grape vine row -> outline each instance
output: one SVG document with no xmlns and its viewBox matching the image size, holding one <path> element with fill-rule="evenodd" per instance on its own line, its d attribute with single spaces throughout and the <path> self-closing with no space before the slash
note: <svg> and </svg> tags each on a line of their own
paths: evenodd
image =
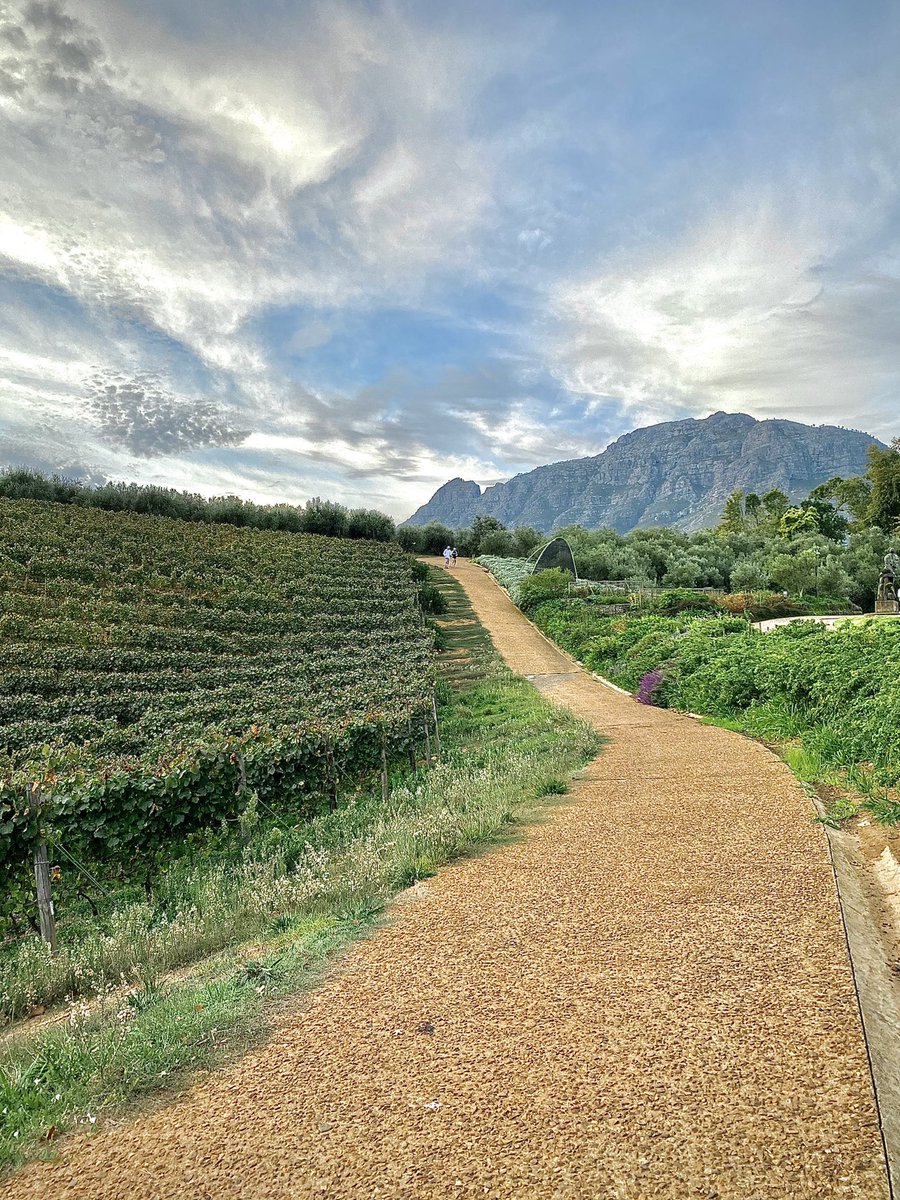
<svg viewBox="0 0 900 1200">
<path fill-rule="evenodd" d="M 0 500 L 0 870 L 21 871 L 35 828 L 29 797 L 35 783 L 48 803 L 43 817 L 70 848 L 93 858 L 153 854 L 172 839 L 235 817 L 253 796 L 281 809 L 309 807 L 310 797 L 334 790 L 339 775 L 355 775 L 410 747 L 430 709 L 432 692 L 430 640 L 419 615 L 410 561 L 395 545 L 196 524 L 38 502 Z"/>
</svg>

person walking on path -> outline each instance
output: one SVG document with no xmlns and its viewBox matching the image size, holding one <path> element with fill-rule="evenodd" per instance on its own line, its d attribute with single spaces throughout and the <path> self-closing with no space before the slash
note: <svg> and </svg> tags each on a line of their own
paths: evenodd
<svg viewBox="0 0 900 1200">
<path fill-rule="evenodd" d="M 449 545 L 444 548 L 443 554 L 445 567 L 449 569 L 451 565 L 452 553 L 452 549 Z"/>
<path fill-rule="evenodd" d="M 458 552 L 455 546 L 451 550 L 451 567 L 455 567 L 457 565 L 458 557 Z"/>
</svg>

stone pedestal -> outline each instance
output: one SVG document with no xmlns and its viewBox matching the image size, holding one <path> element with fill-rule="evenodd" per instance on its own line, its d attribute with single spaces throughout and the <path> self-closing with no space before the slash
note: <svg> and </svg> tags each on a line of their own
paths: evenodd
<svg viewBox="0 0 900 1200">
<path fill-rule="evenodd" d="M 897 600 L 876 600 L 875 605 L 875 615 L 900 615 L 900 602 Z"/>
</svg>

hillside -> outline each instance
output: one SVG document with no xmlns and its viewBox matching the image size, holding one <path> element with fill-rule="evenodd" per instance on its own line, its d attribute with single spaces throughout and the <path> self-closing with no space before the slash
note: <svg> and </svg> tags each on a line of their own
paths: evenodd
<svg viewBox="0 0 900 1200">
<path fill-rule="evenodd" d="M 35 783 L 43 787 L 45 809 L 70 851 L 96 862 L 160 852 L 172 841 L 237 818 L 250 798 L 295 817 L 315 811 L 323 794 L 335 795 L 338 776 L 350 778 L 408 752 L 412 737 L 431 712 L 431 641 L 423 630 L 409 560 L 397 547 L 384 547 L 376 558 L 366 543 L 309 535 L 247 530 L 39 502 L 0 500 L 0 868 L 27 885 L 33 836 L 28 796 Z M 14 887 L 0 898 L 0 926 L 20 900 Z"/>
<path fill-rule="evenodd" d="M 476 515 L 491 515 L 510 527 L 526 525 L 545 531 L 577 523 L 589 528 L 609 526 L 623 533 L 638 527 L 672 525 L 690 531 L 715 525 L 728 495 L 737 488 L 761 494 L 777 487 L 796 500 L 833 475 L 851 476 L 862 473 L 867 465 L 867 448 L 878 441 L 866 433 L 832 426 L 810 426 L 787 420 L 758 421 L 749 415 L 716 413 L 707 418 L 664 423 L 624 434 L 599 455 L 543 466 L 491 487 L 479 496 L 476 484 L 458 478 L 447 483 L 405 523 L 419 526 L 434 520 L 456 527 L 470 524 Z"/>
</svg>

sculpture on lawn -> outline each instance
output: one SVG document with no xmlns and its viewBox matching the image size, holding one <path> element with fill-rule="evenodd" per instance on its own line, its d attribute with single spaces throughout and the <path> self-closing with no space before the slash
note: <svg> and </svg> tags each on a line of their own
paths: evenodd
<svg viewBox="0 0 900 1200">
<path fill-rule="evenodd" d="M 885 555 L 876 593 L 876 612 L 897 612 L 900 607 L 898 600 L 898 586 L 900 586 L 900 558 L 892 549 Z"/>
</svg>

